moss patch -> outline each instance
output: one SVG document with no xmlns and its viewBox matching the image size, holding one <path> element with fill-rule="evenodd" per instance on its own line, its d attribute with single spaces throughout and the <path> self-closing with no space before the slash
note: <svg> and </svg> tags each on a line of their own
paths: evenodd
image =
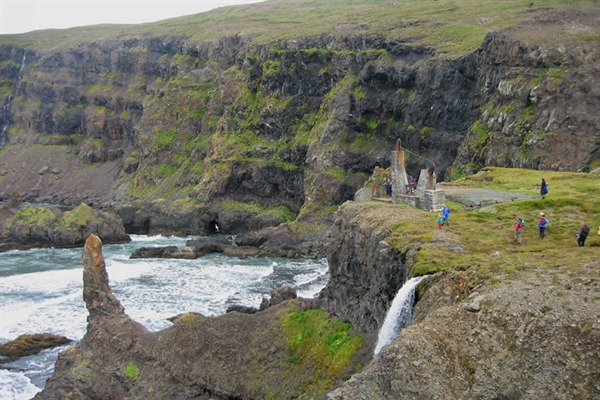
<svg viewBox="0 0 600 400">
<path fill-rule="evenodd" d="M 94 216 L 92 208 L 85 203 L 81 203 L 75 210 L 71 211 L 65 212 L 59 223 L 59 226 L 64 227 L 72 225 L 81 226 L 85 226 L 89 223 L 93 223 L 97 222 L 97 218 Z"/>
<path fill-rule="evenodd" d="M 313 371 L 313 379 L 307 388 L 306 392 L 313 396 L 317 396 L 335 384 L 335 380 L 341 376 L 351 364 L 354 356 L 363 344 L 363 338 L 353 334 L 351 324 L 343 322 L 336 318 L 328 318 L 324 310 L 307 310 L 305 311 L 295 311 L 285 314 L 282 321 L 292 369 L 306 371 Z"/>
</svg>

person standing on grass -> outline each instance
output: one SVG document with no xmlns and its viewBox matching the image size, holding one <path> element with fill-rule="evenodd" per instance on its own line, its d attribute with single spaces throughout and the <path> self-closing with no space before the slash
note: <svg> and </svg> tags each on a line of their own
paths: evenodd
<svg viewBox="0 0 600 400">
<path fill-rule="evenodd" d="M 541 194 L 541 198 L 544 199 L 546 194 L 548 193 L 548 185 L 543 177 L 542 179 L 540 193 Z"/>
<path fill-rule="evenodd" d="M 443 224 L 445 224 L 449 226 L 449 222 L 450 210 L 444 203 L 443 206 L 443 212 L 442 210 L 443 216 Z"/>
<path fill-rule="evenodd" d="M 387 196 L 390 197 L 392 196 L 392 184 L 390 179 L 388 178 L 387 178 L 385 183 L 386 193 Z"/>
<path fill-rule="evenodd" d="M 441 214 L 438 214 L 437 222 L 438 226 L 438 230 L 439 228 L 441 231 L 444 221 L 444 220 Z"/>
<path fill-rule="evenodd" d="M 515 232 L 514 236 L 516 241 L 520 244 L 522 244 L 522 240 L 524 228 L 524 224 L 522 218 L 520 218 L 515 221 Z"/>
<path fill-rule="evenodd" d="M 578 242 L 579 247 L 584 247 L 584 244 L 587 237 L 589 233 L 589 229 L 588 225 L 583 222 L 581 224 L 581 229 L 579 233 L 577 234 Z"/>
<path fill-rule="evenodd" d="M 549 222 L 544 213 L 540 213 L 540 218 L 538 223 L 539 233 L 540 239 L 544 239 L 546 234 L 546 229 L 548 226 Z"/>
</svg>

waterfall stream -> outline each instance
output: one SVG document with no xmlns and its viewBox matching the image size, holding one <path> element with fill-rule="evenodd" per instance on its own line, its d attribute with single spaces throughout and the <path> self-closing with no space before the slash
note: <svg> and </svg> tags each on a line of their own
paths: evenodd
<svg viewBox="0 0 600 400">
<path fill-rule="evenodd" d="M 10 123 L 10 105 L 13 98 L 18 92 L 19 88 L 20 89 L 22 77 L 22 73 L 26 65 L 27 51 L 24 51 L 20 69 L 18 73 L 16 82 L 15 87 L 12 93 L 8 95 L 2 108 L 3 118 L 4 123 L 0 132 L 0 150 L 5 146 L 7 139 L 7 134 Z"/>
<path fill-rule="evenodd" d="M 412 278 L 401 287 L 394 299 L 390 307 L 378 336 L 378 341 L 373 354 L 377 355 L 384 346 L 388 344 L 399 334 L 400 330 L 409 325 L 412 321 L 412 311 L 415 298 L 415 289 L 418 284 L 429 275 Z"/>
</svg>

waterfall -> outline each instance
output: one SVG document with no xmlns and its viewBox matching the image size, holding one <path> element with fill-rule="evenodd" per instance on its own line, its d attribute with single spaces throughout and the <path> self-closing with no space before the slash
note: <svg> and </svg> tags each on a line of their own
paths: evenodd
<svg viewBox="0 0 600 400">
<path fill-rule="evenodd" d="M 388 344 L 399 334 L 400 330 L 409 325 L 412 321 L 412 311 L 415 295 L 415 289 L 418 284 L 429 275 L 426 275 L 410 279 L 402 286 L 395 297 L 389 309 L 382 327 L 378 336 L 378 341 L 373 354 L 377 355 L 384 346 Z"/>
<path fill-rule="evenodd" d="M 17 77 L 16 83 L 13 91 L 6 99 L 5 103 L 2 108 L 2 114 L 4 123 L 0 132 L 0 150 L 5 146 L 7 138 L 7 134 L 10 122 L 10 105 L 13 98 L 17 93 L 20 88 L 22 78 L 22 74 L 26 64 L 27 51 L 26 50 L 23 52 L 23 56 L 20 68 L 18 72 Z"/>
</svg>

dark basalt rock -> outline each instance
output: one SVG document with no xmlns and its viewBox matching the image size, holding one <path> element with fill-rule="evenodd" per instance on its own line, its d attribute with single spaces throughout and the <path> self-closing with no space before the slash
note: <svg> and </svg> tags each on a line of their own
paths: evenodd
<svg viewBox="0 0 600 400">
<path fill-rule="evenodd" d="M 81 341 L 69 350 L 60 354 L 53 375 L 35 399 L 63 399 L 75 396 L 81 398 L 146 400 L 150 398 L 187 399 L 225 399 L 298 398 L 305 392 L 308 385 L 321 377 L 326 371 L 316 371 L 289 377 L 290 355 L 286 340 L 281 337 L 282 320 L 287 313 L 299 310 L 304 304 L 300 298 L 294 302 L 284 301 L 259 313 L 249 314 L 251 310 L 238 307 L 232 312 L 216 317 L 207 317 L 195 312 L 182 313 L 169 319 L 174 325 L 159 332 L 150 332 L 125 314 L 123 307 L 112 292 L 109 284 L 99 237 L 91 235 L 84 246 L 84 284 L 83 297 L 89 312 L 87 330 Z M 367 354 L 362 354 L 360 362 L 366 362 Z"/>
<path fill-rule="evenodd" d="M 43 333 L 41 334 L 24 334 L 11 341 L 0 344 L 0 362 L 10 362 L 24 356 L 36 354 L 43 350 L 72 343 L 72 340 L 64 336 L 47 333 Z"/>
</svg>

